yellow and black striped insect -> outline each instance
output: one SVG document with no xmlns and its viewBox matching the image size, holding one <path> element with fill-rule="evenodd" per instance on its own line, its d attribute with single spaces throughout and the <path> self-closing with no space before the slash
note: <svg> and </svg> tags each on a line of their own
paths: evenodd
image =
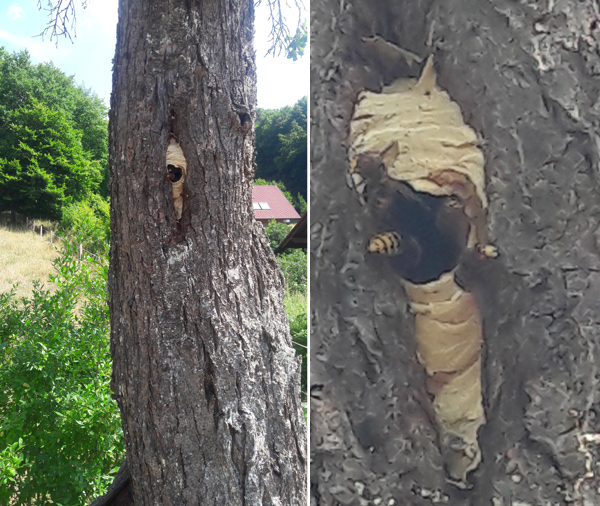
<svg viewBox="0 0 600 506">
<path fill-rule="evenodd" d="M 371 238 L 367 248 L 369 253 L 392 255 L 398 255 L 402 253 L 402 242 L 400 234 L 395 231 L 389 231 L 376 234 Z"/>
</svg>

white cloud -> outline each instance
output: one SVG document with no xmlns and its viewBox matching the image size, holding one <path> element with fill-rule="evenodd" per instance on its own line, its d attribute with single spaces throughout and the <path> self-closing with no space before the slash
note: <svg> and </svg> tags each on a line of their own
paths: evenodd
<svg viewBox="0 0 600 506">
<path fill-rule="evenodd" d="M 13 20 L 17 20 L 21 18 L 23 14 L 23 9 L 19 6 L 17 4 L 13 4 L 8 10 L 7 12 L 7 16 L 11 19 Z"/>
<path fill-rule="evenodd" d="M 4 40 L 11 43 L 19 46 L 24 45 L 25 40 L 28 40 L 24 37 L 12 34 L 5 30 L 1 30 L 0 28 L 0 40 Z"/>
<path fill-rule="evenodd" d="M 47 40 L 44 43 L 40 37 L 25 37 L 11 33 L 9 31 L 0 29 L 0 41 L 3 40 L 15 46 L 17 50 L 27 49 L 35 62 L 44 62 L 52 60 L 56 64 L 65 59 L 70 52 L 69 48 L 58 51 L 55 45 Z"/>
</svg>

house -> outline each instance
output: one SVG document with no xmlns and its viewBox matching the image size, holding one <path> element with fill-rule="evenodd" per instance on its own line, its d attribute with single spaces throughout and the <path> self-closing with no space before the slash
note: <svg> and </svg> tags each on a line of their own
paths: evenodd
<svg viewBox="0 0 600 506">
<path fill-rule="evenodd" d="M 277 248 L 276 252 L 279 252 L 289 248 L 307 248 L 307 213 L 304 213 L 300 220 L 290 231 Z"/>
<path fill-rule="evenodd" d="M 253 206 L 255 214 L 255 218 L 265 226 L 272 220 L 282 223 L 289 224 L 295 224 L 300 220 L 300 216 L 276 185 L 255 185 L 252 190 Z"/>
</svg>

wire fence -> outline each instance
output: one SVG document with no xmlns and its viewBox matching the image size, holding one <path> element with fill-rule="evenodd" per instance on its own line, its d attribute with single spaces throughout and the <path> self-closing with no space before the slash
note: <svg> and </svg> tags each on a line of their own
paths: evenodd
<svg viewBox="0 0 600 506">
<path fill-rule="evenodd" d="M 53 228 L 47 227 L 45 229 L 43 223 L 38 222 L 35 220 L 30 220 L 27 216 L 25 219 L 25 229 L 27 230 L 31 229 L 32 233 L 39 236 L 43 241 L 44 235 L 49 237 L 50 244 L 54 244 L 58 240 L 70 239 L 67 236 L 56 233 Z M 84 253 L 92 257 L 99 262 L 100 256 L 83 248 L 83 244 L 81 242 L 78 246 L 78 262 L 81 262 Z"/>
</svg>

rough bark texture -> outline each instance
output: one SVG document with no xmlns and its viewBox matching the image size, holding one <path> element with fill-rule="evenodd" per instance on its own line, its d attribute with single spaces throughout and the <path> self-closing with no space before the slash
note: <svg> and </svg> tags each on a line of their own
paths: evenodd
<svg viewBox="0 0 600 506">
<path fill-rule="evenodd" d="M 599 136 L 600 115 L 598 75 L 600 71 L 598 11 L 593 1 L 423 0 L 371 2 L 311 1 L 312 54 L 311 153 L 311 321 L 311 501 L 313 505 L 357 504 L 552 505 L 571 503 L 589 506 L 600 503 L 598 468 L 600 326 L 600 257 Z M 397 78 L 418 76 L 421 67 L 383 54 L 360 40 L 375 34 L 423 57 L 434 53 L 439 83 L 461 107 L 465 119 L 481 137 L 484 150 L 490 239 L 500 250 L 500 258 L 486 261 L 466 254 L 458 271 L 463 284 L 476 296 L 484 321 L 483 396 L 487 422 L 478 435 L 484 459 L 471 477 L 473 489 L 462 491 L 447 483 L 426 391 L 424 373 L 415 357 L 414 322 L 396 272 L 383 261 L 365 256 L 368 239 L 379 230 L 373 210 L 360 204 L 349 183 L 346 142 L 354 101 L 361 88 L 376 90 Z"/>
<path fill-rule="evenodd" d="M 283 305 L 283 279 L 260 224 L 254 221 L 251 200 L 256 99 L 255 66 L 252 45 L 254 12 L 251 0 L 217 1 L 121 0 L 110 115 L 111 219 L 113 227 L 109 278 L 114 391 L 120 407 L 135 504 L 294 505 L 305 503 L 306 432 L 299 396 L 300 366 L 294 355 Z M 180 145 L 187 163 L 181 220 L 177 220 L 171 183 L 167 177 L 166 150 L 172 135 Z"/>
</svg>

